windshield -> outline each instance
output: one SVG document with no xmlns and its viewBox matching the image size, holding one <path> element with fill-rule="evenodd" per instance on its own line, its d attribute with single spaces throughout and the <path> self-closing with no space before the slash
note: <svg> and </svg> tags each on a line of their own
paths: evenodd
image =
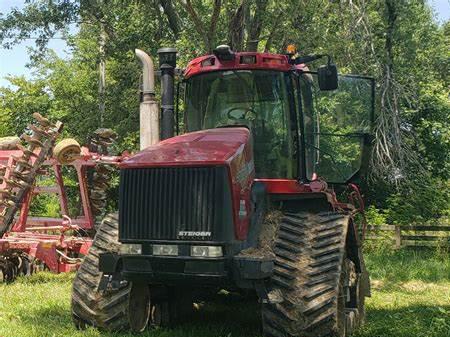
<svg viewBox="0 0 450 337">
<path fill-rule="evenodd" d="M 300 83 L 303 115 L 306 169 L 307 178 L 313 180 L 319 176 L 330 182 L 345 182 L 355 174 L 361 166 L 362 150 L 364 138 L 364 134 L 369 134 L 371 130 L 373 117 L 374 84 L 372 79 L 368 78 L 349 75 L 339 75 L 339 88 L 334 91 L 320 91 L 315 72 L 300 74 Z"/>
<path fill-rule="evenodd" d="M 290 178 L 295 177 L 296 163 L 293 159 L 294 153 L 290 122 L 290 112 L 287 75 L 281 72 L 261 70 L 234 70 L 209 73 L 200 75 L 187 80 L 186 91 L 186 128 L 188 132 L 219 127 L 236 126 L 246 126 L 252 131 L 254 143 L 254 155 L 256 175 L 259 178 Z"/>
</svg>

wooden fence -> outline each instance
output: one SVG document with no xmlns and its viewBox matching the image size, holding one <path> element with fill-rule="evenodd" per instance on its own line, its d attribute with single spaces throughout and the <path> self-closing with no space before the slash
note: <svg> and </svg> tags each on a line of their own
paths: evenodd
<svg viewBox="0 0 450 337">
<path fill-rule="evenodd" d="M 416 225 L 403 226 L 395 225 L 386 225 L 368 226 L 366 236 L 366 240 L 378 240 L 382 239 L 387 240 L 391 240 L 395 248 L 406 247 L 450 247 L 450 225 L 446 224 L 437 224 L 429 225 L 420 224 Z"/>
</svg>

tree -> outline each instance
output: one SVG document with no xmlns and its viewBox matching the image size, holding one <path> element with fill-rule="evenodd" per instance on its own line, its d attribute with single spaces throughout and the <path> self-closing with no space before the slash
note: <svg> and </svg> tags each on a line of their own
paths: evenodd
<svg viewBox="0 0 450 337">
<path fill-rule="evenodd" d="M 0 137 L 15 135 L 20 135 L 27 126 L 32 120 L 32 114 L 37 111 L 47 115 L 51 107 L 51 99 L 47 87 L 46 80 L 28 81 L 22 76 L 20 77 L 9 77 L 7 78 L 15 88 L 0 88 L 0 121 L 2 121 L 0 129 Z M 4 121 L 8 123 L 3 124 Z"/>
</svg>

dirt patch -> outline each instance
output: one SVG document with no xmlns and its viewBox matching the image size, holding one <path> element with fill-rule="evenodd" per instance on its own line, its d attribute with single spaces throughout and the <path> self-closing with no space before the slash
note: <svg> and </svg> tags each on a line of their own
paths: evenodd
<svg viewBox="0 0 450 337">
<path fill-rule="evenodd" d="M 433 283 L 428 283 L 418 280 L 415 280 L 411 281 L 405 282 L 400 285 L 404 290 L 411 292 L 421 292 L 430 290 L 434 290 L 447 291 L 448 293 L 448 286 L 446 285 L 441 285 Z"/>
<path fill-rule="evenodd" d="M 375 290 L 389 289 L 393 286 L 399 286 L 403 290 L 409 292 L 416 292 L 418 293 L 430 291 L 435 291 L 448 292 L 449 290 L 448 286 L 434 283 L 430 283 L 419 280 L 414 280 L 403 282 L 399 284 L 395 284 L 381 280 L 371 280 L 371 288 Z"/>
<path fill-rule="evenodd" d="M 282 212 L 278 211 L 269 211 L 265 216 L 263 222 L 262 228 L 259 237 L 257 247 L 252 247 L 244 250 L 240 252 L 239 256 L 243 256 L 263 258 L 265 257 L 270 258 L 274 258 L 273 248 L 277 231 L 281 222 L 283 216 Z"/>
<path fill-rule="evenodd" d="M 381 280 L 371 280 L 371 288 L 377 290 L 379 290 L 383 288 L 385 284 L 385 282 Z"/>
</svg>

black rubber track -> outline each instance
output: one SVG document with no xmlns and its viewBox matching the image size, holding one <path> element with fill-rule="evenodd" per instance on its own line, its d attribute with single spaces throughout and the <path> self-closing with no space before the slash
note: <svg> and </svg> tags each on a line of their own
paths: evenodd
<svg viewBox="0 0 450 337">
<path fill-rule="evenodd" d="M 265 336 L 278 337 L 293 336 L 297 337 L 346 336 L 345 327 L 345 314 L 342 309 L 344 299 L 339 297 L 342 292 L 343 274 L 342 268 L 345 257 L 346 239 L 349 217 L 342 214 L 329 212 L 316 214 L 308 213 L 286 214 L 281 221 L 275 243 L 274 252 L 276 256 L 274 274 L 272 278 L 271 294 L 278 298 L 277 303 L 263 303 L 262 308 L 263 331 Z"/>
<path fill-rule="evenodd" d="M 98 270 L 99 254 L 109 252 L 118 252 L 120 245 L 118 238 L 118 214 L 110 214 L 105 217 L 100 226 L 94 239 L 93 244 L 76 274 L 73 284 L 71 307 L 72 307 L 72 317 L 77 328 L 82 329 L 89 325 L 108 330 L 122 330 L 128 328 L 128 308 L 129 302 L 130 284 L 124 286 L 118 290 L 98 291 L 98 286 L 102 277 L 102 273 Z"/>
</svg>

